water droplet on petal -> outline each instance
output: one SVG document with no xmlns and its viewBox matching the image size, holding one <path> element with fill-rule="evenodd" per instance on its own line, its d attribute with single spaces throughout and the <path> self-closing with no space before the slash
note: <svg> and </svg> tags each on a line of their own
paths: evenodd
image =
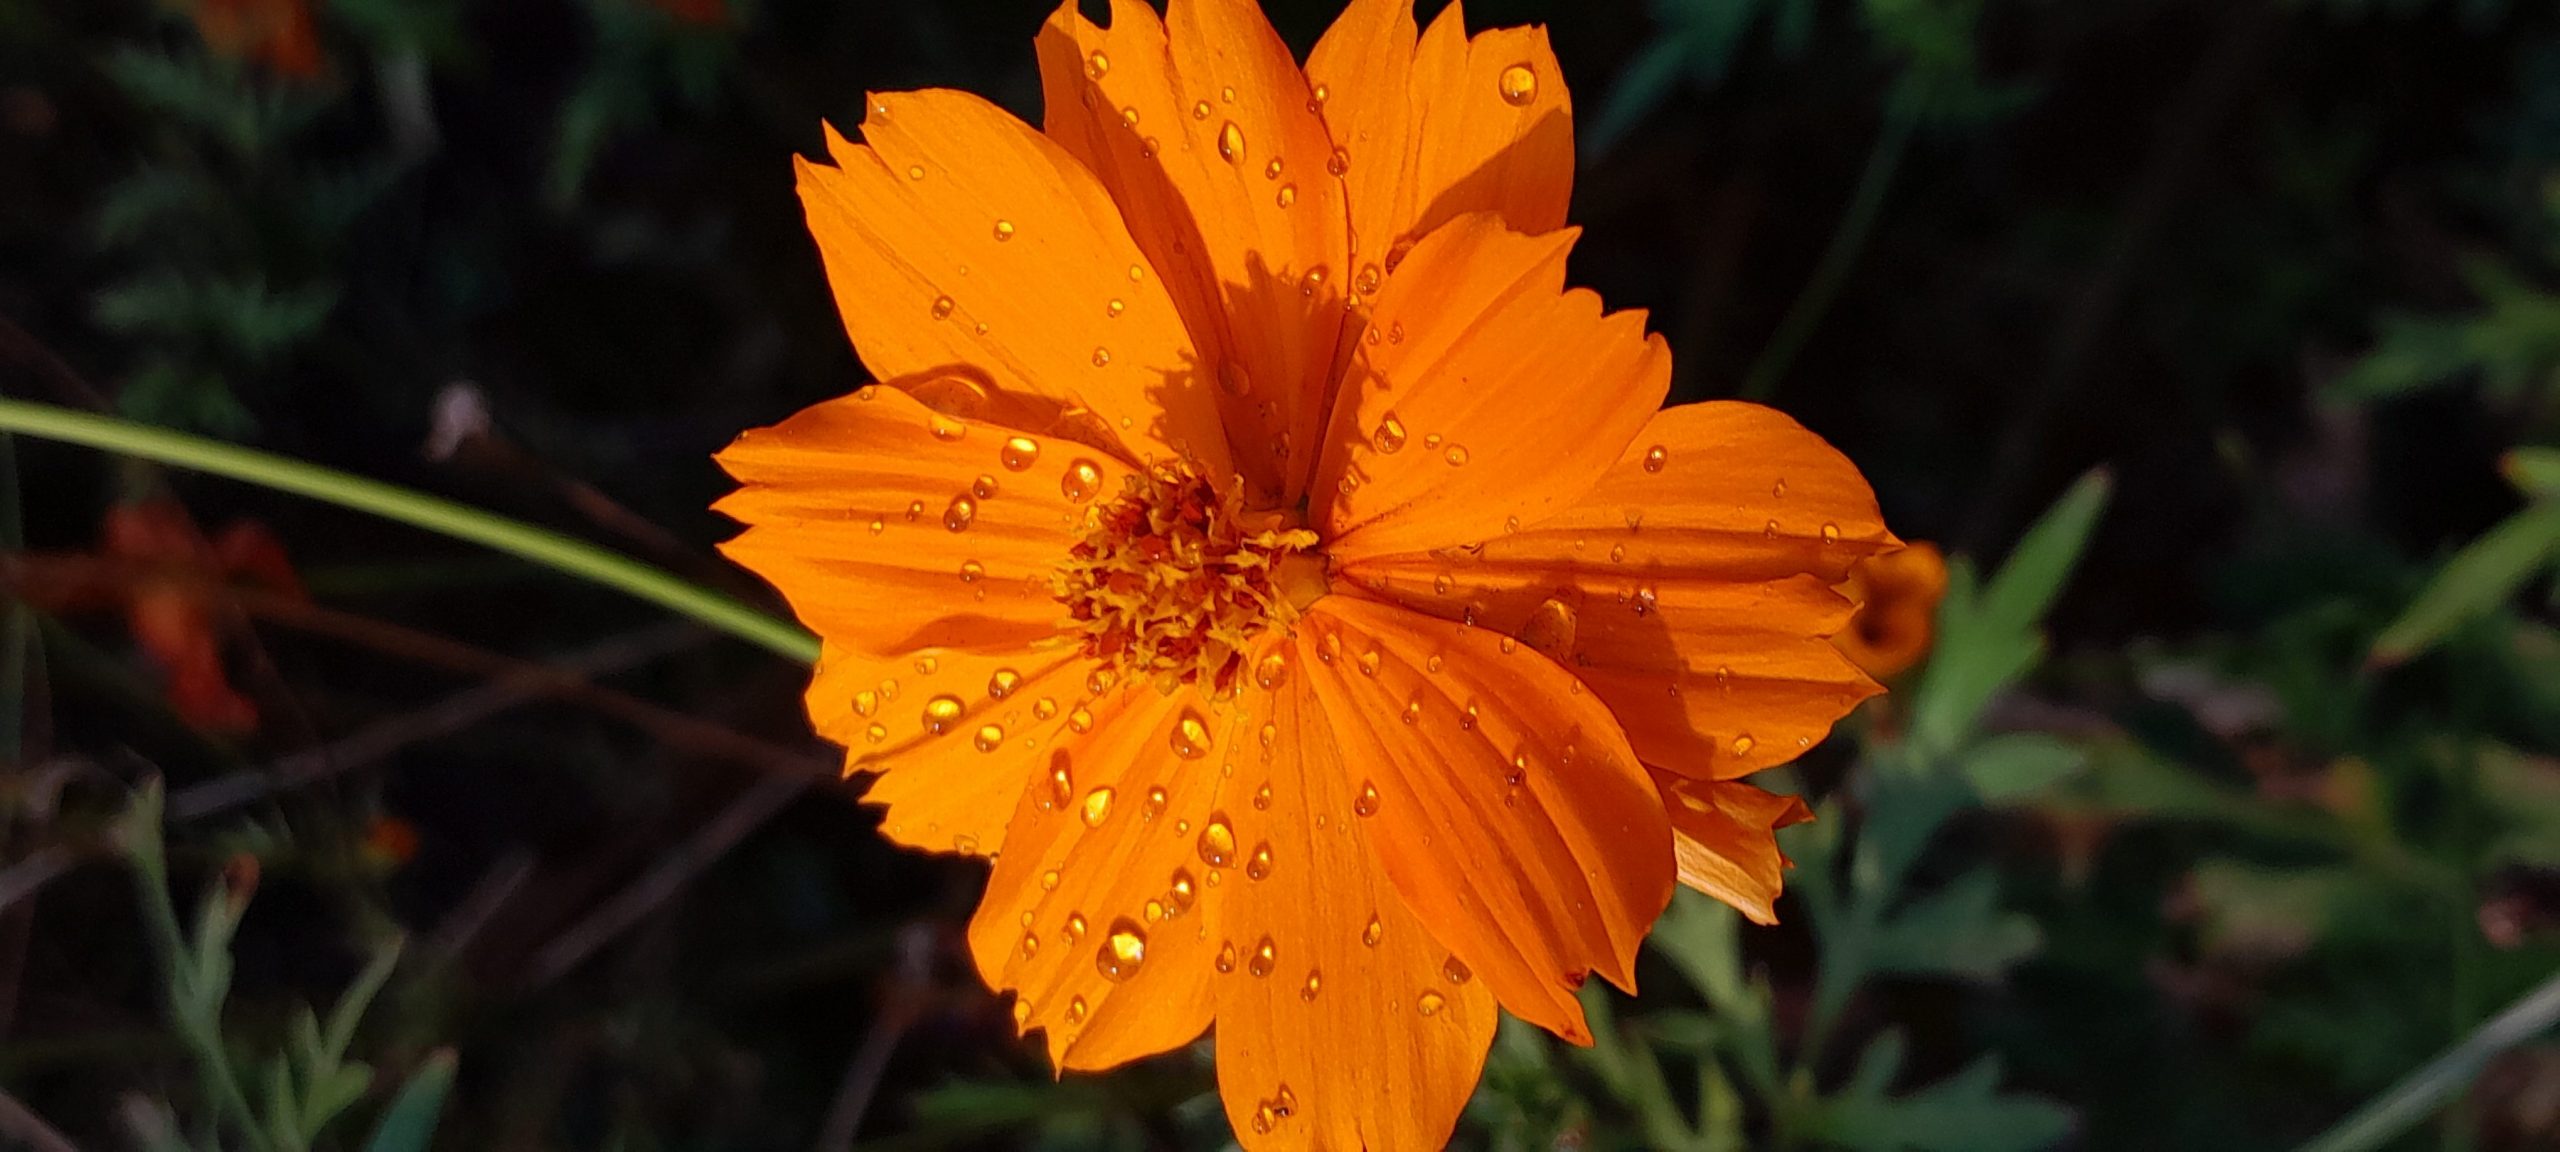
<svg viewBox="0 0 2560 1152">
<path fill-rule="evenodd" d="M 1082 734 L 1090 731 L 1094 725 L 1094 717 L 1088 709 L 1079 706 L 1071 712 L 1068 719 L 1069 726 L 1076 734 Z"/>
<path fill-rule="evenodd" d="M 1073 1026 L 1081 1024 L 1088 1014 L 1089 1010 L 1087 1003 L 1084 998 L 1079 995 L 1072 998 L 1064 1017 L 1065 1021 L 1068 1025 Z"/>
<path fill-rule="evenodd" d="M 928 732 L 938 735 L 947 732 L 965 714 L 965 704 L 955 696 L 940 695 L 929 699 L 923 711 L 923 723 Z"/>
<path fill-rule="evenodd" d="M 1292 184 L 1283 184 L 1275 194 L 1275 200 L 1276 206 L 1284 209 L 1292 207 L 1296 198 L 1296 186 Z"/>
<path fill-rule="evenodd" d="M 1373 915 L 1364 929 L 1361 937 L 1362 943 L 1366 946 L 1374 948 L 1383 940 L 1384 928 L 1381 919 Z"/>
<path fill-rule="evenodd" d="M 1362 817 L 1373 816 L 1379 808 L 1380 796 L 1373 782 L 1364 781 L 1353 808 L 1355 814 Z"/>
<path fill-rule="evenodd" d="M 911 181 L 921 181 L 925 176 L 927 171 L 920 165 L 911 165 L 906 172 Z"/>
<path fill-rule="evenodd" d="M 1550 598 L 1538 604 L 1521 627 L 1518 638 L 1533 649 L 1563 664 L 1573 650 L 1578 624 L 1578 614 L 1573 607 L 1559 600 Z"/>
<path fill-rule="evenodd" d="M 872 690 L 866 689 L 857 691 L 852 697 L 852 706 L 858 716 L 869 717 L 875 712 L 880 702 L 878 693 Z"/>
<path fill-rule="evenodd" d="M 1257 685 L 1264 690 L 1276 689 L 1286 682 L 1290 668 L 1290 662 L 1285 648 L 1275 648 L 1257 662 L 1255 669 L 1255 680 Z"/>
<path fill-rule="evenodd" d="M 1505 102 L 1516 107 L 1528 105 L 1536 98 L 1538 87 L 1538 77 L 1530 67 L 1524 63 L 1507 66 L 1497 77 L 1498 92 Z"/>
<path fill-rule="evenodd" d="M 1444 995 L 1432 990 L 1425 990 L 1417 997 L 1416 1010 L 1421 1016 L 1430 1017 L 1437 1015 L 1445 1006 L 1446 1002 Z"/>
<path fill-rule="evenodd" d="M 1246 141 L 1240 128 L 1234 121 L 1226 121 L 1216 137 L 1216 147 L 1221 158 L 1231 163 L 1242 163 L 1246 148 Z"/>
<path fill-rule="evenodd" d="M 1257 946 L 1247 966 L 1248 971 L 1255 977 L 1267 977 L 1276 965 L 1276 944 L 1267 934 Z"/>
<path fill-rule="evenodd" d="M 1265 878 L 1270 874 L 1273 864 L 1273 856 L 1269 843 L 1265 842 L 1257 845 L 1247 863 L 1246 872 L 1248 878 L 1258 881 Z"/>
<path fill-rule="evenodd" d="M 1408 436 L 1406 428 L 1393 411 L 1389 410 L 1382 417 L 1371 437 L 1372 444 L 1379 453 L 1391 455 L 1399 451 L 1406 443 Z"/>
<path fill-rule="evenodd" d="M 1665 446 L 1657 444 L 1647 449 L 1642 461 L 1642 469 L 1648 473 L 1660 473 L 1667 464 L 1667 450 Z"/>
<path fill-rule="evenodd" d="M 1141 818 L 1145 821 L 1152 821 L 1161 815 L 1170 799 L 1166 788 L 1159 786 L 1150 788 L 1145 797 L 1141 810 Z"/>
<path fill-rule="evenodd" d="M 1033 466 L 1040 454 L 1040 445 L 1032 438 L 1017 436 L 1008 439 L 1000 449 L 999 458 L 1003 468 L 1018 472 L 1026 470 Z"/>
<path fill-rule="evenodd" d="M 1205 121 L 1212 111 L 1212 106 L 1207 100 L 1196 102 L 1191 112 L 1195 120 Z"/>
<path fill-rule="evenodd" d="M 1825 522 L 1819 529 L 1821 538 L 1825 543 L 1837 543 L 1841 538 L 1841 529 L 1834 523 Z"/>
<path fill-rule="evenodd" d="M 1444 458 L 1449 465 L 1453 467 L 1463 466 L 1469 462 L 1469 451 L 1461 445 L 1450 444 L 1444 454 Z"/>
<path fill-rule="evenodd" d="M 1107 366 L 1111 360 L 1111 354 L 1107 348 L 1098 346 L 1093 350 L 1091 360 L 1096 368 Z"/>
<path fill-rule="evenodd" d="M 1442 970 L 1444 977 L 1453 985 L 1462 985 L 1468 982 L 1472 976 L 1471 968 L 1452 954 L 1445 962 Z"/>
<path fill-rule="evenodd" d="M 1095 79 L 1100 79 L 1108 73 L 1111 63 L 1106 54 L 1099 50 L 1095 50 L 1088 56 L 1087 63 L 1089 76 Z"/>
<path fill-rule="evenodd" d="M 1146 936 L 1138 924 L 1124 917 L 1114 921 L 1097 954 L 1097 968 L 1105 978 L 1116 982 L 1128 980 L 1144 962 L 1147 944 Z"/>
<path fill-rule="evenodd" d="M 1054 891 L 1059 885 L 1062 879 L 1060 872 L 1056 870 L 1050 870 L 1043 873 L 1040 879 L 1040 885 L 1044 891 Z"/>
<path fill-rule="evenodd" d="M 1734 755 L 1739 756 L 1748 755 L 1756 746 L 1756 742 L 1753 737 L 1746 733 L 1736 735 L 1730 744 Z"/>
<path fill-rule="evenodd" d="M 995 222 L 993 232 L 994 238 L 999 241 L 1008 241 L 1014 237 L 1017 228 L 1008 220 L 1000 219 Z"/>
<path fill-rule="evenodd" d="M 933 301 L 931 307 L 932 316 L 937 320 L 949 317 L 956 308 L 956 301 L 948 295 L 939 295 Z"/>
<path fill-rule="evenodd" d="M 1052 718 L 1056 715 L 1058 708 L 1054 698 L 1043 697 L 1034 703 L 1033 712 L 1035 719 L 1044 721 Z"/>
<path fill-rule="evenodd" d="M 1098 465 L 1088 459 L 1076 459 L 1066 468 L 1061 477 L 1060 485 L 1062 494 L 1072 502 L 1080 504 L 1092 500 L 1099 492 L 1102 485 L 1102 476 Z"/>
<path fill-rule="evenodd" d="M 945 528 L 950 532 L 957 533 L 965 531 L 973 522 L 977 509 L 976 504 L 969 496 L 960 496 L 954 498 L 945 511 L 942 522 Z"/>
<path fill-rule="evenodd" d="M 1233 865 L 1237 846 L 1232 827 L 1222 811 L 1212 814 L 1198 837 L 1197 852 L 1201 859 L 1212 868 L 1223 868 Z"/>
<path fill-rule="evenodd" d="M 993 752 L 1001 746 L 1005 736 L 1005 731 L 1000 725 L 988 724 L 980 727 L 975 735 L 974 745 L 980 752 Z"/>
<path fill-rule="evenodd" d="M 1196 711 L 1185 709 L 1170 734 L 1169 743 L 1176 755 L 1186 760 L 1198 760 L 1207 754 L 1212 744 L 1211 732 Z"/>
<path fill-rule="evenodd" d="M 1300 991 L 1300 999 L 1304 1002 L 1312 1002 L 1317 996 L 1321 987 L 1321 978 L 1319 972 L 1311 970 L 1307 975 Z"/>
<path fill-rule="evenodd" d="M 1083 821 L 1089 827 L 1098 827 L 1108 819 L 1115 793 L 1112 788 L 1105 786 L 1095 788 L 1087 794 L 1081 807 Z"/>
<path fill-rule="evenodd" d="M 1337 147 L 1330 156 L 1327 166 L 1328 173 L 1337 177 L 1345 176 L 1350 168 L 1351 156 L 1347 149 Z"/>
</svg>

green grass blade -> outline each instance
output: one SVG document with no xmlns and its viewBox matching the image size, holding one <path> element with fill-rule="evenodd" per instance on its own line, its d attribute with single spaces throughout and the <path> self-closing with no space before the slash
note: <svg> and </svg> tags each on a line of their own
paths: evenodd
<svg viewBox="0 0 2560 1152">
<path fill-rule="evenodd" d="M 558 533 L 448 500 L 282 456 L 115 418 L 16 400 L 0 399 L 0 430 L 71 443 L 246 482 L 331 503 L 494 549 L 573 577 L 629 594 L 803 663 L 815 662 L 817 640 L 794 624 L 630 558 Z"/>
</svg>

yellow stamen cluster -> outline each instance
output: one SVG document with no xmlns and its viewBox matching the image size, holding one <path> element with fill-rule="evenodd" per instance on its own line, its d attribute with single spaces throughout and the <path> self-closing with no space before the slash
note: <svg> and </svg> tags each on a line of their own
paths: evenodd
<svg viewBox="0 0 2560 1152">
<path fill-rule="evenodd" d="M 1248 512 L 1243 506 L 1241 479 L 1223 492 L 1185 464 L 1160 463 L 1128 478 L 1125 494 L 1088 512 L 1084 537 L 1052 580 L 1053 589 L 1084 636 L 1087 654 L 1124 673 L 1145 676 L 1168 688 L 1189 682 L 1221 692 L 1234 686 L 1247 644 L 1264 629 L 1296 618 L 1292 598 L 1281 586 L 1282 566 L 1318 540 L 1279 512 Z"/>
</svg>

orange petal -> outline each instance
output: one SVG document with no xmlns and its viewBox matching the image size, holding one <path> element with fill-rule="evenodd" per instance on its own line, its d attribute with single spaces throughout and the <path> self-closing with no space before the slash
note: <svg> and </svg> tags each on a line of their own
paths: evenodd
<svg viewBox="0 0 2560 1152">
<path fill-rule="evenodd" d="M 1139 685 L 1102 693 L 1088 704 L 1090 734 L 1052 746 L 1046 764 L 1013 806 L 1005 845 L 969 933 L 973 958 L 990 985 L 1017 991 L 1017 1026 L 1045 1029 L 1053 1061 L 1061 1068 L 1104 1068 L 1177 1046 L 1196 1038 L 1210 1022 L 1215 888 L 1195 847 L 1230 781 L 1206 762 L 1177 755 L 1169 746 L 1184 723 L 1233 722 L 1233 711 L 1213 709 L 1188 691 L 1167 694 Z"/>
<path fill-rule="evenodd" d="M 993 743 L 1018 750 L 1036 726 L 1062 724 L 1066 698 L 1084 690 L 1082 665 L 1061 668 L 1073 650 L 1058 633 L 1063 611 L 1048 591 L 1048 577 L 1073 544 L 1085 501 L 1117 488 L 1125 470 L 1107 455 L 1071 441 L 1041 439 L 935 413 L 902 391 L 876 387 L 812 407 L 775 427 L 747 432 L 718 458 L 743 486 L 715 506 L 749 526 L 722 550 L 776 585 L 825 646 L 807 698 L 819 734 L 850 749 L 852 767 L 875 770 L 945 761 L 969 764 L 975 783 L 938 797 L 921 788 L 909 809 L 909 780 L 882 780 L 870 798 L 892 808 L 885 830 L 902 842 L 937 850 L 996 850 L 1012 797 L 1001 780 L 1026 781 L 1035 768 L 1026 761 L 997 774 L 975 747 L 994 724 Z M 956 795 L 1001 795 L 994 815 L 960 820 Z"/>
<path fill-rule="evenodd" d="M 864 803 L 885 809 L 881 831 L 898 843 L 925 850 L 992 856 L 1003 850 L 1015 802 L 1044 771 L 1052 750 L 1073 741 L 1079 699 L 1087 695 L 1088 663 L 1063 653 L 1036 654 L 942 650 L 917 657 L 904 666 L 826 645 L 805 700 L 818 732 L 848 749 L 847 770 L 880 773 L 862 797 Z"/>
<path fill-rule="evenodd" d="M 1219 385 L 1199 392 L 1222 403 L 1236 463 L 1262 501 L 1294 505 L 1301 495 L 1333 370 L 1348 272 L 1347 212 L 1341 180 L 1327 168 L 1333 146 L 1293 57 L 1251 0 L 1173 0 L 1163 20 L 1141 0 L 1114 0 L 1109 29 L 1093 26 L 1066 0 L 1038 37 L 1047 133 L 1101 178 L 1152 266 L 1162 274 L 1202 356 L 1190 369 Z"/>
<path fill-rule="evenodd" d="M 865 365 L 883 381 L 959 374 L 1000 392 L 1016 392 L 1095 413 L 1103 438 L 1117 439 L 1130 459 L 1190 453 L 1215 470 L 1226 468 L 1225 448 L 1211 391 L 1196 378 L 1202 367 L 1164 285 L 1154 276 L 1103 186 L 1066 151 L 999 108 L 964 92 L 928 91 L 872 95 L 860 145 L 828 132 L 834 167 L 799 161 L 799 190 L 844 323 Z"/>
<path fill-rule="evenodd" d="M 1461 3 L 1450 3 L 1417 43 L 1411 0 L 1355 0 L 1319 42 L 1305 69 L 1325 94 L 1324 116 L 1346 160 L 1358 282 L 1367 283 L 1397 266 L 1391 254 L 1461 214 L 1494 212 L 1516 231 L 1540 234 L 1563 226 L 1575 171 L 1570 97 L 1542 27 L 1498 29 L 1467 38 Z"/>
<path fill-rule="evenodd" d="M 1783 870 L 1790 865 L 1775 843 L 1774 830 L 1813 819 L 1812 813 L 1798 797 L 1773 794 L 1747 784 L 1697 781 L 1656 773 L 1655 780 L 1670 813 L 1681 882 L 1730 905 L 1757 924 L 1776 924 L 1774 904 L 1783 889 Z"/>
<path fill-rule="evenodd" d="M 1332 733 L 1360 778 L 1355 786 L 1378 858 L 1405 898 L 1444 942 L 1478 971 L 1511 1012 L 1578 1042 L 1588 1042 L 1575 989 L 1589 971 L 1631 989 L 1633 955 L 1669 898 L 1674 878 L 1668 828 L 1659 799 L 1605 705 L 1556 663 L 1499 635 L 1359 598 L 1338 595 L 1317 602 L 1301 627 L 1317 660 L 1300 671 L 1322 700 Z"/>
<path fill-rule="evenodd" d="M 1497 1020 L 1494 995 L 1453 958 L 1378 867 L 1380 822 L 1361 818 L 1359 790 L 1331 734 L 1348 719 L 1326 708 L 1308 688 L 1303 648 L 1283 643 L 1278 658 L 1298 669 L 1248 707 L 1271 713 L 1275 740 L 1241 758 L 1236 783 L 1253 781 L 1251 802 L 1229 803 L 1240 864 L 1223 872 L 1217 932 L 1217 1069 L 1223 1102 L 1244 1148 L 1418 1149 L 1443 1147 L 1478 1078 Z"/>
<path fill-rule="evenodd" d="M 1472 549 L 1355 559 L 1338 575 L 1409 607 L 1518 636 L 1563 661 L 1610 704 L 1644 762 L 1696 777 L 1731 778 L 1793 758 L 1823 736 L 1840 715 L 1879 689 L 1824 639 L 1842 628 L 1851 606 L 1829 589 L 1853 561 L 1899 545 L 1885 528 L 1866 482 L 1838 452 L 1779 413 L 1755 405 L 1716 401 L 1659 412 L 1600 481 L 1565 512 Z"/>
<path fill-rule="evenodd" d="M 1348 371 L 1315 476 L 1311 520 L 1323 527 L 1331 555 L 1343 559 L 1472 544 L 1562 511 L 1604 474 L 1660 403 L 1668 385 L 1671 357 L 1662 339 L 1645 335 L 1643 312 L 1604 314 L 1595 293 L 1563 290 L 1566 257 L 1577 234 L 1570 229 L 1532 238 L 1509 230 L 1494 216 L 1463 216 L 1421 240 L 1385 292 Z"/>
</svg>

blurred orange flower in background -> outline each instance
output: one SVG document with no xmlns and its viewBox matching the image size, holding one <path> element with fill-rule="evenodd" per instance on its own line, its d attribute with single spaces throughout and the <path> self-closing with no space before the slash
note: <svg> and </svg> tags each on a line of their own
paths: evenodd
<svg viewBox="0 0 2560 1152">
<path fill-rule="evenodd" d="M 258 715 L 253 703 L 233 688 L 224 669 L 221 640 L 200 584 L 235 579 L 298 595 L 300 583 L 278 541 L 255 522 L 235 522 L 208 543 L 181 506 L 163 498 L 116 505 L 105 519 L 103 549 L 106 558 L 144 569 L 140 579 L 122 591 L 129 629 L 137 643 L 165 675 L 170 705 L 187 722 L 212 731 L 243 732 L 256 728 Z"/>
<path fill-rule="evenodd" d="M 1047 114 L 1041 130 L 953 90 L 871 96 L 860 144 L 829 133 L 833 166 L 801 162 L 798 185 L 845 325 L 878 384 L 743 436 L 719 458 L 743 486 L 718 506 L 749 526 L 725 551 L 775 584 L 825 644 L 806 702 L 818 731 L 846 747 L 898 842 L 995 860 L 969 939 L 976 964 L 1063 1068 L 1103 1068 L 1189 1043 L 1215 1022 L 1221 1096 L 1246 1146 L 1438 1147 L 1476 1082 L 1500 1008 L 1587 1044 L 1577 989 L 1589 972 L 1630 988 L 1635 951 L 1681 879 L 1768 921 L 1781 879 L 1772 831 L 1805 811 L 1740 779 L 1798 755 L 1876 686 L 1828 641 L 1852 610 L 1833 589 L 1859 560 L 1898 547 L 1853 465 L 1778 412 L 1734 402 L 1661 409 L 1671 370 L 1664 341 L 1565 281 L 1573 144 L 1569 98 L 1542 29 L 1466 33 L 1459 4 L 1419 33 L 1406 0 L 1356 0 L 1302 68 L 1247 0 L 1118 1 L 1106 30 L 1063 4 L 1037 38 Z"/>
<path fill-rule="evenodd" d="M 209 46 L 221 54 L 261 64 L 278 73 L 300 79 L 316 78 L 324 71 L 325 63 L 314 18 L 307 0 L 194 0 L 191 11 L 199 34 Z"/>
<path fill-rule="evenodd" d="M 1948 586 L 1945 559 L 1936 545 L 1923 541 L 1855 563 L 1838 591 L 1859 606 L 1848 627 L 1834 636 L 1834 643 L 1871 676 L 1886 679 L 1912 667 L 1927 655 L 1934 640 L 1936 612 Z"/>
</svg>

